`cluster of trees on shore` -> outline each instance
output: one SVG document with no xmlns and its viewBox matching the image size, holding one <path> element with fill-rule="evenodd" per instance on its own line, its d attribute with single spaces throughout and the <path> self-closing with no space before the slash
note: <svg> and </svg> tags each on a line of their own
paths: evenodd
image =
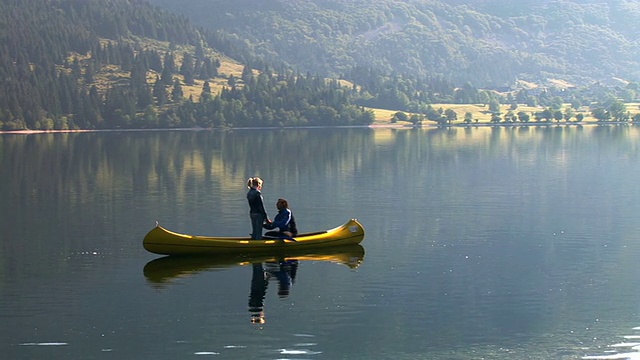
<svg viewBox="0 0 640 360">
<path fill-rule="evenodd" d="M 212 94 L 209 83 L 205 82 L 198 102 L 188 99 L 159 116 L 151 109 L 146 111 L 139 126 L 144 128 L 169 127 L 202 127 L 209 128 L 244 127 L 323 126 L 368 125 L 374 121 L 373 112 L 351 103 L 351 91 L 335 81 L 330 81 L 318 76 L 295 74 L 273 73 L 268 68 L 255 76 L 249 67 L 245 67 L 241 79 L 230 78 L 230 88 L 225 88 L 217 95 Z"/>
<path fill-rule="evenodd" d="M 632 113 L 626 104 L 618 99 L 614 99 L 605 103 L 595 103 L 588 107 L 582 107 L 577 104 L 569 105 L 560 103 L 535 111 L 518 110 L 518 104 L 514 103 L 509 106 L 502 105 L 495 101 L 491 101 L 486 110 L 482 112 L 489 116 L 488 122 L 492 124 L 507 123 L 528 123 L 532 122 L 539 123 L 552 123 L 569 122 L 580 123 L 589 117 L 600 123 L 610 122 L 621 123 L 629 122 L 640 123 L 640 113 L 638 108 Z M 460 118 L 459 113 L 453 109 L 441 107 L 437 109 L 429 105 L 424 113 L 414 113 L 410 114 L 400 111 L 393 113 L 390 122 L 395 123 L 400 121 L 409 122 L 419 126 L 425 120 L 429 120 L 441 125 L 450 124 L 456 122 L 461 122 L 467 124 L 478 123 L 479 120 L 473 112 L 465 112 L 463 118 Z"/>
</svg>

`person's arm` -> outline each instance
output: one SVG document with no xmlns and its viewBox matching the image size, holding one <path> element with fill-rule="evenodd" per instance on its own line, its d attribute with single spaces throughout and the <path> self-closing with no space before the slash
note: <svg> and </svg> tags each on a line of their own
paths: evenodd
<svg viewBox="0 0 640 360">
<path fill-rule="evenodd" d="M 275 228 L 274 224 L 271 220 L 267 219 L 265 223 L 263 224 L 263 228 L 266 229 L 271 230 Z"/>
<path fill-rule="evenodd" d="M 266 219 L 268 219 L 267 213 L 265 208 L 264 205 L 263 197 L 261 193 L 260 193 L 258 198 L 259 200 L 259 208 Z"/>
</svg>

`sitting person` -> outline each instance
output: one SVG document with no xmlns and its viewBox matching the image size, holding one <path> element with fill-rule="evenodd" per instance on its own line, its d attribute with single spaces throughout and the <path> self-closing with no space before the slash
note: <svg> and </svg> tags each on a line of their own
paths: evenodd
<svg viewBox="0 0 640 360">
<path fill-rule="evenodd" d="M 276 206 L 279 212 L 272 221 L 269 220 L 262 226 L 266 229 L 270 230 L 278 228 L 278 231 L 269 231 L 265 233 L 265 236 L 271 237 L 286 238 L 290 239 L 298 235 L 298 232 L 294 217 L 289 207 L 287 200 L 283 199 L 278 199 Z"/>
</svg>

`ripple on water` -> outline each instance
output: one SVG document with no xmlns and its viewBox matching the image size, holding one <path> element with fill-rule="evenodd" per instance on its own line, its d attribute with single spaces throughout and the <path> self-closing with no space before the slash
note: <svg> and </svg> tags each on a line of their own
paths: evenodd
<svg viewBox="0 0 640 360">
<path fill-rule="evenodd" d="M 278 352 L 283 355 L 317 355 L 322 353 L 323 352 L 317 351 L 312 351 L 304 349 L 279 349 Z"/>
<path fill-rule="evenodd" d="M 616 359 L 625 360 L 640 360 L 640 342 L 634 342 L 625 342 L 615 343 L 608 346 L 609 348 L 618 349 L 630 349 L 634 351 L 617 352 L 617 350 L 612 350 L 605 353 L 607 354 L 594 355 L 590 355 L 582 357 L 582 359 L 587 360 L 618 360 Z M 621 337 L 628 340 L 640 339 L 640 335 L 625 335 Z M 640 327 L 634 327 L 633 330 L 640 330 Z"/>
</svg>

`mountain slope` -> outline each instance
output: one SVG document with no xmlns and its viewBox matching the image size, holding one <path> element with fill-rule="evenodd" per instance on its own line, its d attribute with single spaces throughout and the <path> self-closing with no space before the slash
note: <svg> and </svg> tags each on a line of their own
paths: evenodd
<svg viewBox="0 0 640 360">
<path fill-rule="evenodd" d="M 580 85 L 615 77 L 636 80 L 640 77 L 640 40 L 637 24 L 640 19 L 640 6 L 637 2 L 620 0 L 580 1 L 551 1 L 461 0 L 449 1 L 423 0 L 255 0 L 228 1 L 216 0 L 149 0 L 154 4 L 182 13 L 200 25 L 228 33 L 247 43 L 253 52 L 268 62 L 283 62 L 303 70 L 334 76 L 346 74 L 356 65 L 370 67 L 383 71 L 426 76 L 440 75 L 460 83 L 468 81 L 479 87 L 510 85 L 519 79 L 543 84 L 550 79 L 560 79 Z"/>
</svg>

